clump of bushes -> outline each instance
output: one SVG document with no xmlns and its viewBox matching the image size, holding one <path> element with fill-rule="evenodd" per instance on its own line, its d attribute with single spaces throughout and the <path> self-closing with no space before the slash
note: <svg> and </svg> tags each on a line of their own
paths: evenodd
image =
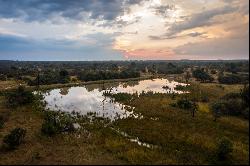
<svg viewBox="0 0 250 166">
<path fill-rule="evenodd" d="M 240 93 L 231 93 L 227 94 L 224 96 L 219 100 L 211 104 L 211 109 L 213 112 L 215 118 L 214 121 L 216 121 L 220 116 L 224 115 L 237 116 L 241 116 L 247 119 L 249 119 L 249 106 L 248 102 L 249 98 L 249 86 L 245 86 L 243 90 L 242 89 Z"/>
<path fill-rule="evenodd" d="M 232 143 L 228 138 L 224 137 L 222 138 L 221 138 L 217 144 L 216 155 L 217 155 L 217 159 L 221 161 L 227 159 L 232 151 L 233 151 L 233 145 Z"/>
<path fill-rule="evenodd" d="M 187 99 L 180 99 L 175 103 L 171 104 L 171 106 L 180 108 L 181 109 L 188 110 L 192 112 L 192 116 L 194 117 L 194 113 L 198 110 L 198 107 L 196 103 Z"/>
<path fill-rule="evenodd" d="M 175 88 L 175 90 L 184 91 L 189 89 L 191 87 L 189 85 L 183 86 L 185 85 L 177 85 Z"/>
<path fill-rule="evenodd" d="M 73 120 L 71 116 L 67 114 L 62 114 L 55 112 L 54 112 L 49 111 L 45 113 L 44 124 L 43 122 L 41 132 L 46 135 L 48 136 L 52 136 L 59 133 L 64 132 L 71 132 L 75 130 L 73 123 Z"/>
<path fill-rule="evenodd" d="M 218 79 L 219 83 L 224 84 L 233 84 L 248 83 L 249 81 L 249 75 L 232 74 L 231 74 L 227 74 L 229 75 L 219 75 Z"/>
<path fill-rule="evenodd" d="M 32 103 L 35 99 L 35 97 L 32 92 L 25 90 L 25 87 L 24 86 L 20 86 L 17 88 L 18 89 L 14 91 L 6 94 L 8 106 L 13 107 L 15 107 L 28 104 Z"/>
<path fill-rule="evenodd" d="M 206 73 L 204 69 L 197 69 L 192 72 L 193 77 L 197 79 L 198 81 L 205 82 L 212 82 L 214 80 L 213 77 L 211 77 L 207 72 Z"/>
<path fill-rule="evenodd" d="M 6 135 L 3 140 L 3 142 L 6 146 L 7 149 L 16 149 L 24 140 L 26 134 L 26 130 L 21 128 L 17 128 L 13 129 L 10 133 L 11 134 Z"/>
</svg>

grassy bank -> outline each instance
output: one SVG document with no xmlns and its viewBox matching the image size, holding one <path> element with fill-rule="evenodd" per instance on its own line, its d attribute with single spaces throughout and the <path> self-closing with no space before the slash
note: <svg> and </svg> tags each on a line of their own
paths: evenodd
<svg viewBox="0 0 250 166">
<path fill-rule="evenodd" d="M 95 84 L 101 84 L 117 82 L 123 82 L 136 81 L 148 79 L 155 78 L 154 76 L 144 76 L 142 77 L 135 78 L 121 79 L 103 80 L 93 81 L 83 82 L 79 82 L 63 84 L 58 84 L 44 85 L 40 85 L 39 88 L 40 90 L 46 90 L 58 88 L 68 87 L 81 86 Z M 4 93 L 5 92 L 13 91 L 15 89 L 21 84 L 25 85 L 26 84 L 22 82 L 12 81 L 11 84 L 11 86 L 7 86 L 10 82 L 8 81 L 0 81 L 0 82 L 2 86 L 0 86 L 0 95 Z M 37 90 L 38 88 L 37 86 L 26 86 L 27 90 L 32 91 Z M 7 89 L 3 87 L 8 87 Z"/>
</svg>

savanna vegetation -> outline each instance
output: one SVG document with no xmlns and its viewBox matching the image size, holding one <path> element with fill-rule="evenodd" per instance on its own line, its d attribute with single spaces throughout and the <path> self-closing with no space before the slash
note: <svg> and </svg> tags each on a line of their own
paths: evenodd
<svg viewBox="0 0 250 166">
<path fill-rule="evenodd" d="M 0 164 L 203 164 L 222 164 L 226 165 L 239 164 L 249 165 L 249 100 L 248 61 L 170 61 L 94 62 L 32 62 L 0 61 Z M 188 83 L 188 86 L 177 86 L 176 90 L 186 91 L 190 93 L 176 94 L 166 94 L 150 92 L 143 92 L 139 94 L 119 93 L 114 94 L 107 90 L 103 95 L 130 108 L 139 116 L 137 118 L 131 117 L 112 121 L 108 119 L 89 114 L 83 116 L 76 112 L 71 114 L 59 111 L 48 110 L 39 89 L 36 89 L 37 93 L 32 93 L 34 85 L 41 89 L 50 84 L 61 84 L 65 85 L 75 82 L 100 81 L 101 86 L 106 84 L 101 80 L 142 77 L 140 76 L 163 77 Z M 234 79 L 224 79 L 224 77 L 238 76 L 240 80 Z M 165 89 L 170 88 L 165 85 Z"/>
</svg>

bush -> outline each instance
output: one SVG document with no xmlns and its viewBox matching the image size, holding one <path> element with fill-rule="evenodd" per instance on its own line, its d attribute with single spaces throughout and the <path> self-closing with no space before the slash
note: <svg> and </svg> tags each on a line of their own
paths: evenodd
<svg viewBox="0 0 250 166">
<path fill-rule="evenodd" d="M 0 129 L 3 128 L 4 123 L 4 119 L 3 116 L 0 115 Z"/>
<path fill-rule="evenodd" d="M 181 100 L 178 100 L 176 104 L 178 105 L 176 106 L 182 109 L 191 109 L 192 107 L 192 102 L 188 100 L 184 99 L 179 99 Z"/>
<path fill-rule="evenodd" d="M 0 74 L 0 81 L 7 81 L 7 76 L 3 74 Z"/>
<path fill-rule="evenodd" d="M 11 107 L 15 107 L 28 104 L 32 103 L 35 99 L 35 98 L 32 92 L 26 91 L 24 86 L 19 86 L 18 89 L 13 92 L 8 93 L 6 97 L 7 97 L 8 105 Z"/>
<path fill-rule="evenodd" d="M 247 109 L 242 110 L 242 114 L 245 119 L 249 119 L 249 107 L 245 108 Z"/>
<path fill-rule="evenodd" d="M 245 85 L 243 89 L 241 91 L 240 95 L 242 99 L 243 100 L 245 105 L 247 106 L 245 107 L 249 107 L 249 85 Z"/>
<path fill-rule="evenodd" d="M 218 118 L 223 114 L 223 112 L 226 108 L 225 103 L 221 101 L 219 101 L 212 103 L 211 108 L 211 109 L 215 119 L 213 120 L 216 121 L 217 119 Z"/>
<path fill-rule="evenodd" d="M 7 146 L 8 149 L 14 149 L 22 143 L 26 134 L 26 130 L 21 128 L 17 128 L 13 130 L 12 130 L 10 134 L 6 135 L 3 140 L 3 141 Z"/>
<path fill-rule="evenodd" d="M 185 86 L 181 85 L 177 85 L 175 88 L 175 90 L 181 91 L 185 91 L 191 88 L 190 87 L 189 85 Z"/>
<path fill-rule="evenodd" d="M 43 134 L 50 136 L 57 134 L 59 131 L 59 127 L 60 129 L 58 122 L 57 122 L 58 120 L 57 115 L 53 112 L 46 112 L 45 114 L 44 123 L 42 124 L 42 128 L 41 130 Z"/>
<path fill-rule="evenodd" d="M 42 125 L 42 129 L 41 130 L 43 134 L 50 136 L 52 136 L 58 133 L 58 129 L 54 123 L 50 121 L 45 121 Z"/>
<path fill-rule="evenodd" d="M 248 83 L 249 81 L 249 76 L 247 75 L 233 74 L 229 74 L 225 76 L 224 75 L 220 75 L 218 78 L 219 83 L 226 84 L 233 84 Z"/>
<path fill-rule="evenodd" d="M 193 74 L 193 77 L 202 82 L 212 82 L 214 80 L 213 77 L 211 77 L 208 73 L 201 69 L 198 69 L 194 70 L 192 74 Z"/>
<path fill-rule="evenodd" d="M 176 102 L 178 103 L 172 104 L 171 103 L 172 106 L 177 107 L 182 109 L 191 111 L 192 113 L 193 118 L 195 113 L 198 109 L 198 107 L 196 103 L 192 101 L 185 99 L 181 99 Z"/>
<path fill-rule="evenodd" d="M 46 112 L 44 120 L 44 124 L 43 122 L 41 132 L 46 135 L 51 136 L 52 136 L 61 132 L 70 131 L 68 132 L 74 131 L 73 121 L 70 115 L 66 115 L 54 112 Z"/>
<path fill-rule="evenodd" d="M 228 138 L 224 137 L 220 139 L 217 145 L 217 148 L 216 153 L 219 160 L 225 160 L 233 150 L 233 145 L 232 143 Z"/>
<path fill-rule="evenodd" d="M 242 114 L 242 110 L 244 110 L 243 104 L 242 100 L 238 99 L 230 99 L 228 100 L 222 100 L 215 102 L 211 105 L 211 110 L 212 110 L 215 117 L 215 120 L 222 115 L 225 115 L 238 116 Z"/>
</svg>

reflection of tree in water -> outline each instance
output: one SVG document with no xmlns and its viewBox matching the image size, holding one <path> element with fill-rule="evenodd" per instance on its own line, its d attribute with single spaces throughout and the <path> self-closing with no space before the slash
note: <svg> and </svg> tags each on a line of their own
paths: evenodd
<svg viewBox="0 0 250 166">
<path fill-rule="evenodd" d="M 64 87 L 66 88 L 61 88 L 60 90 L 60 94 L 63 95 L 67 95 L 69 91 L 69 87 Z"/>
<path fill-rule="evenodd" d="M 93 91 L 95 89 L 96 89 L 100 90 L 101 86 L 101 84 L 90 84 L 85 86 L 84 86 L 88 92 Z"/>
<path fill-rule="evenodd" d="M 131 86 L 132 87 L 138 85 L 139 85 L 139 81 L 127 81 L 129 82 L 124 82 L 122 86 L 124 87 L 122 88 L 127 88 L 127 86 Z"/>
<path fill-rule="evenodd" d="M 121 82 L 114 82 L 112 83 L 106 83 L 94 84 L 86 85 L 85 88 L 86 88 L 88 92 L 95 90 L 93 89 L 98 89 L 98 91 L 106 90 L 111 88 L 114 87 L 118 87 L 120 83 Z"/>
</svg>

